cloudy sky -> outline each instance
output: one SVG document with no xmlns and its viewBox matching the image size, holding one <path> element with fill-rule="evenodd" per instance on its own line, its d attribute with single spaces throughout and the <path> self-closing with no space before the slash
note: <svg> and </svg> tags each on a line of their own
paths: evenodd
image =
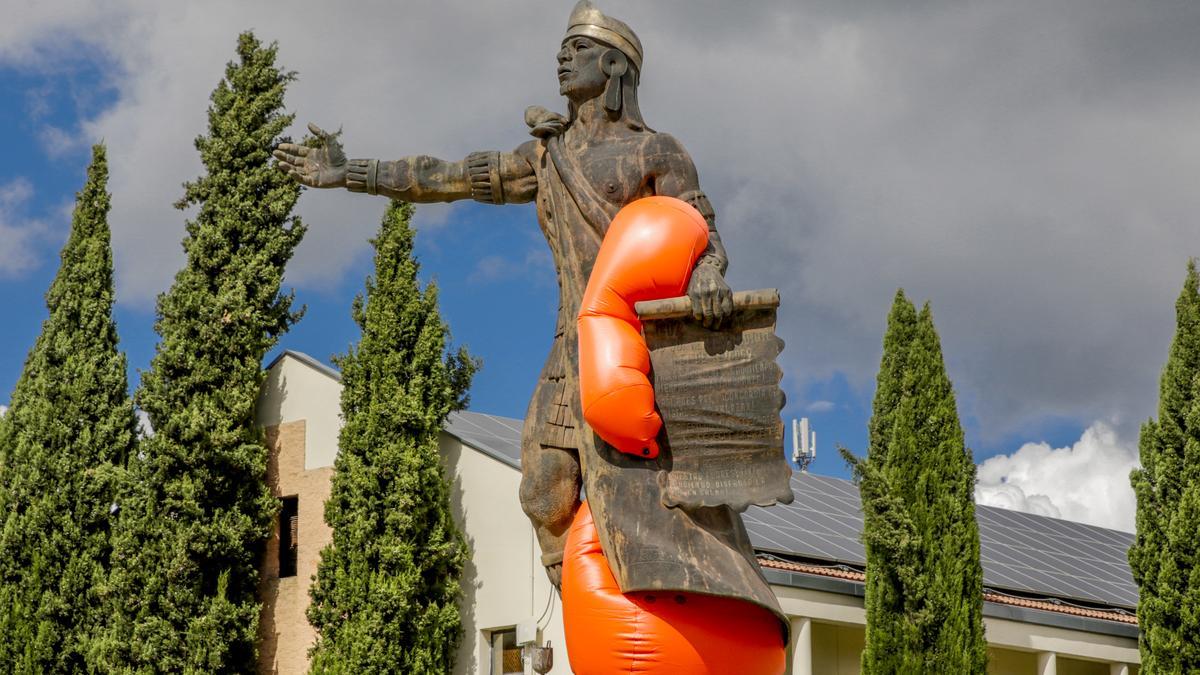
<svg viewBox="0 0 1200 675">
<path fill-rule="evenodd" d="M 761 2 L 605 0 L 600 6 L 635 27 L 646 47 L 641 105 L 650 125 L 679 137 L 695 158 L 733 260 L 729 276 L 735 288 L 780 287 L 789 417 L 809 416 L 820 438 L 816 472 L 846 475 L 831 446 L 838 442 L 862 453 L 885 313 L 897 286 L 932 305 L 971 446 L 981 464 L 981 500 L 1127 528 L 1132 526 L 1127 480 L 1139 423 L 1155 412 L 1158 376 L 1172 332 L 1172 307 L 1189 256 L 1200 253 L 1200 4 L 1186 0 L 1135 3 L 1101 0 L 974 2 Z M 0 130 L 0 291 L 9 309 L 0 339 L 0 400 L 5 400 L 44 314 L 41 297 L 52 276 L 90 144 L 104 139 L 110 151 L 120 327 L 133 370 L 147 367 L 153 348 L 153 303 L 180 265 L 184 218 L 169 206 L 201 168 L 191 140 L 203 130 L 207 99 L 242 29 L 280 43 L 280 62 L 300 75 L 287 97 L 298 119 L 342 129 L 349 155 L 388 157 L 425 153 L 456 159 L 475 149 L 509 149 L 527 139 L 521 111 L 533 103 L 559 109 L 553 60 L 571 2 L 185 2 L 0 0 Z M 487 361 L 474 389 L 474 409 L 519 417 L 549 340 L 555 306 L 553 270 L 529 208 L 462 205 L 421 208 L 419 250 L 428 277 L 438 279 L 454 334 Z M 282 343 L 325 359 L 355 338 L 347 307 L 368 269 L 368 243 L 385 204 L 378 198 L 309 191 L 298 209 L 311 228 L 288 273 L 309 315 Z"/>
</svg>

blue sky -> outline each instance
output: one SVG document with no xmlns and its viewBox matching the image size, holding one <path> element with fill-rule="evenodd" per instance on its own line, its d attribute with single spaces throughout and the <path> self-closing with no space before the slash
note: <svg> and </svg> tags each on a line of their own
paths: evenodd
<svg viewBox="0 0 1200 675">
<path fill-rule="evenodd" d="M 734 288 L 780 288 L 786 418 L 809 416 L 820 440 L 815 472 L 845 476 L 835 443 L 862 452 L 885 316 L 896 287 L 932 305 L 967 436 L 980 464 L 981 501 L 1128 527 L 1131 498 L 1126 476 L 1136 457 L 1137 428 L 1155 410 L 1158 378 L 1173 328 L 1172 308 L 1188 257 L 1200 253 L 1195 224 L 1200 208 L 1200 40 L 1200 4 L 1168 3 L 1152 11 L 1119 0 L 988 3 L 910 3 L 765 0 L 734 12 L 723 2 L 609 0 L 601 6 L 637 29 L 647 50 L 640 100 L 649 124 L 678 137 L 693 155 L 731 256 Z M 0 29 L 0 123 L 6 143 L 0 161 L 0 289 L 8 310 L 0 341 L 0 403 L 6 399 L 45 313 L 41 298 L 52 277 L 91 143 L 103 139 L 110 150 L 119 325 L 134 384 L 154 353 L 153 300 L 182 263 L 183 214 L 171 208 L 183 183 L 201 170 L 191 139 L 203 131 L 206 101 L 244 28 L 280 45 L 280 63 L 300 73 L 287 96 L 300 134 L 307 121 L 343 129 L 348 154 L 389 158 L 424 152 L 455 160 L 476 149 L 510 149 L 528 138 L 521 120 L 527 104 L 559 108 L 553 58 L 570 3 L 555 12 L 533 0 L 481 5 L 463 0 L 369 4 L 351 13 L 314 0 L 252 3 L 53 0 L 10 8 Z M 437 278 L 454 337 L 486 361 L 472 392 L 472 409 L 520 417 L 549 342 L 557 302 L 553 271 L 530 207 L 421 206 L 417 247 L 426 278 Z M 370 269 L 369 239 L 385 206 L 380 198 L 309 191 L 297 207 L 311 228 L 289 269 L 288 281 L 309 313 L 280 344 L 325 359 L 356 339 L 348 307 Z"/>
</svg>

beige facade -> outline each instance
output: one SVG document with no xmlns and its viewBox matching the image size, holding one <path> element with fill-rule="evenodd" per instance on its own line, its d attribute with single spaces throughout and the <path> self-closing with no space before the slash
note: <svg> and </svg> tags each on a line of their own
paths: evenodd
<svg viewBox="0 0 1200 675">
<path fill-rule="evenodd" d="M 453 512 L 469 543 L 472 556 L 464 571 L 462 612 L 464 632 L 455 668 L 457 674 L 501 675 L 512 671 L 502 667 L 502 646 L 515 643 L 510 630 L 522 622 L 537 626 L 537 640 L 554 646 L 554 675 L 570 674 L 563 635 L 561 607 L 541 568 L 534 534 L 518 503 L 519 465 L 515 453 L 498 452 L 471 434 L 443 433 L 440 446 L 452 487 Z M 259 404 L 258 421 L 265 429 L 273 452 L 269 470 L 273 492 L 280 497 L 298 496 L 296 575 L 279 577 L 279 532 L 272 539 L 263 565 L 260 673 L 305 673 L 308 650 L 315 636 L 303 613 L 308 603 L 307 590 L 322 549 L 331 539 L 323 520 L 323 503 L 328 496 L 339 423 L 340 378 L 335 371 L 301 354 L 288 352 L 272 364 Z M 1127 625 L 1118 631 L 1107 622 L 1003 606 L 985 602 L 985 620 L 991 655 L 989 672 L 998 675 L 1136 675 L 1139 661 L 1136 638 Z M 861 594 L 850 582 L 769 569 L 765 570 L 785 612 L 793 619 L 788 669 L 794 675 L 857 675 L 866 619 Z"/>
</svg>

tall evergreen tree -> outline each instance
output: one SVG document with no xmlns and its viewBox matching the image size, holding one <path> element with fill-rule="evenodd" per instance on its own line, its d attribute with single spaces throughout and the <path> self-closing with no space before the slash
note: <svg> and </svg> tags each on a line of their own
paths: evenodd
<svg viewBox="0 0 1200 675">
<path fill-rule="evenodd" d="M 864 515 L 864 543 L 867 553 L 866 590 L 867 634 L 861 669 L 868 675 L 920 674 L 947 675 L 985 673 L 987 658 L 982 619 L 982 577 L 978 529 L 974 512 L 975 465 L 964 443 L 951 384 L 945 371 L 940 344 L 928 304 L 918 313 L 902 292 L 898 292 L 889 317 L 870 428 L 868 458 L 858 459 L 843 449 L 859 483 Z"/>
<path fill-rule="evenodd" d="M 168 292 L 159 297 L 157 329 L 161 337 L 149 371 L 144 373 L 136 401 L 149 415 L 155 433 L 143 441 L 129 471 L 139 489 L 124 507 L 114 542 L 112 586 L 114 620 L 103 643 L 96 646 L 108 669 L 165 672 L 249 672 L 255 668 L 258 606 L 255 595 L 259 557 L 278 507 L 266 484 L 267 451 L 254 420 L 255 402 L 264 378 L 261 359 L 299 316 L 291 311 L 291 296 L 280 293 L 284 269 L 304 231 L 291 215 L 300 187 L 270 164 L 269 155 L 294 117 L 282 113 L 284 91 L 295 76 L 276 67 L 276 46 L 264 46 L 249 32 L 238 37 L 237 54 L 211 98 L 208 133 L 195 140 L 207 174 L 188 184 L 177 207 L 199 206 L 195 219 L 188 222 L 184 245 L 187 261 Z"/>
<path fill-rule="evenodd" d="M 320 635 L 311 653 L 313 673 L 450 673 L 460 635 L 459 578 L 467 552 L 463 538 L 451 517 L 447 480 L 439 457 L 438 436 L 449 412 L 466 406 L 466 392 L 477 363 L 462 349 L 447 355 L 448 329 L 438 312 L 436 287 L 420 288 L 413 252 L 413 232 L 409 225 L 412 205 L 393 202 L 375 241 L 375 273 L 353 305 L 353 316 L 363 333 L 358 345 L 337 361 L 344 381 L 341 402 L 343 420 L 331 494 L 325 508 L 325 520 L 333 529 L 333 542 L 322 551 L 308 616 Z"/>
<path fill-rule="evenodd" d="M 108 222 L 107 163 L 104 146 L 96 145 L 83 189 L 78 193 L 69 238 L 61 252 L 61 267 L 46 296 L 49 314 L 25 364 L 0 430 L 0 589 L 0 673 L 75 673 L 87 670 L 86 654 L 93 634 L 104 621 L 100 591 L 105 580 L 110 550 L 110 511 L 123 473 L 120 468 L 134 446 L 136 419 L 128 392 L 125 356 L 117 349 L 118 337 L 113 317 L 113 266 Z"/>
<path fill-rule="evenodd" d="M 1137 498 L 1136 518 L 1137 534 L 1129 555 L 1133 576 L 1139 587 L 1138 617 L 1140 628 L 1141 673 L 1148 675 L 1200 672 L 1200 537 L 1197 529 L 1200 518 L 1200 279 L 1194 260 L 1189 262 L 1184 286 L 1176 304 L 1176 331 L 1161 378 L 1158 420 L 1148 420 L 1140 430 L 1140 468 L 1133 471 L 1130 478 Z"/>
</svg>

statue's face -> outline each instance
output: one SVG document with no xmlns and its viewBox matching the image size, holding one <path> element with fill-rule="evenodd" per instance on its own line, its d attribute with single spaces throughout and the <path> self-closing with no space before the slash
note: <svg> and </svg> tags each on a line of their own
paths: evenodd
<svg viewBox="0 0 1200 675">
<path fill-rule="evenodd" d="M 586 37 L 571 37 L 564 41 L 557 55 L 560 93 L 577 104 L 599 96 L 604 92 L 607 81 L 607 77 L 601 67 L 601 57 L 608 49 L 607 45 Z"/>
</svg>

